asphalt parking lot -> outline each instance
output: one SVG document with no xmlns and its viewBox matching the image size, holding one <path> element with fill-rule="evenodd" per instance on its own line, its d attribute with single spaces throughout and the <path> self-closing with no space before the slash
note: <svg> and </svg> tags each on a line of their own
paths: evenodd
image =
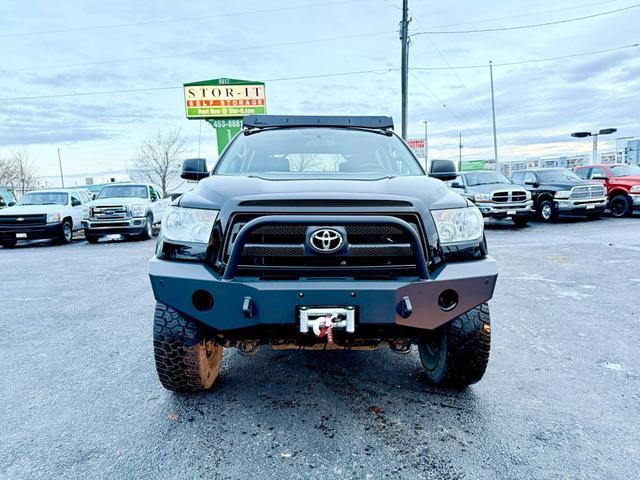
<svg viewBox="0 0 640 480">
<path fill-rule="evenodd" d="M 640 218 L 593 221 L 566 221 L 553 225 L 532 224 L 518 231 L 506 223 L 490 224 L 487 229 L 490 252 L 499 262 L 500 278 L 491 308 L 493 344 L 489 369 L 482 382 L 462 392 L 431 388 L 424 382 L 416 351 L 401 356 L 390 351 L 330 353 L 264 350 L 253 358 L 226 351 L 222 374 L 214 392 L 198 395 L 176 395 L 163 389 L 155 376 L 151 338 L 154 302 L 147 276 L 147 264 L 155 243 L 111 241 L 91 246 L 81 239 L 63 247 L 38 243 L 0 252 L 0 479 L 52 478 L 230 478 L 500 478 L 639 478 L 640 466 Z"/>
</svg>

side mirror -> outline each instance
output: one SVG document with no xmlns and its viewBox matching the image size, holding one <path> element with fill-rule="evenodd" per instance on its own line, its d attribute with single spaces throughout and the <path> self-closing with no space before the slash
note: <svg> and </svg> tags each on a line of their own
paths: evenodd
<svg viewBox="0 0 640 480">
<path fill-rule="evenodd" d="M 81 204 L 81 202 L 75 199 L 72 199 L 71 204 L 72 207 L 80 206 Z"/>
<path fill-rule="evenodd" d="M 463 184 L 458 182 L 454 182 L 451 184 L 451 188 L 465 189 L 463 188 L 465 188 Z"/>
<path fill-rule="evenodd" d="M 16 202 L 14 201 L 10 202 L 9 201 L 8 206 L 11 207 L 16 205 Z"/>
<path fill-rule="evenodd" d="M 535 188 L 537 188 L 539 185 L 540 184 L 536 181 L 525 181 L 524 184 L 527 185 L 531 186 Z"/>
<path fill-rule="evenodd" d="M 439 179 L 445 181 L 454 180 L 457 176 L 456 165 L 454 161 L 448 160 L 432 160 L 428 175 L 431 177 Z"/>
<path fill-rule="evenodd" d="M 198 181 L 209 176 L 209 172 L 207 168 L 206 159 L 202 158 L 193 158 L 189 159 L 185 159 L 182 167 L 181 178 L 188 180 L 194 180 Z"/>
<path fill-rule="evenodd" d="M 592 176 L 592 180 L 605 180 L 608 178 L 605 176 L 601 175 L 597 174 L 599 175 L 594 175 Z"/>
</svg>

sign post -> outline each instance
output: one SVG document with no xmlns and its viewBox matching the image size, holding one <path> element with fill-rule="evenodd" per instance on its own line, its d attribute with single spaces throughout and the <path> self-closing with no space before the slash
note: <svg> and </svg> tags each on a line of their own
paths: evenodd
<svg viewBox="0 0 640 480">
<path fill-rule="evenodd" d="M 205 120 L 213 126 L 216 131 L 218 154 L 225 148 L 233 137 L 241 130 L 243 116 L 253 114 L 266 114 L 265 86 L 263 82 L 259 82 L 225 78 L 214 79 L 184 84 L 185 113 L 188 119 Z"/>
</svg>

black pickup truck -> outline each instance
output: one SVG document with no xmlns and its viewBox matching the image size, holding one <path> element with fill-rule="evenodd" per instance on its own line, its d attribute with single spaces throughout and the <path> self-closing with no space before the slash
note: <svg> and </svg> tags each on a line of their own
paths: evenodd
<svg viewBox="0 0 640 480">
<path fill-rule="evenodd" d="M 154 345 L 156 367 L 162 385 L 175 391 L 209 390 L 219 374 L 223 349 L 236 347 L 243 354 L 254 355 L 263 344 L 275 349 L 346 349 L 373 350 L 384 345 L 404 354 L 416 344 L 427 378 L 432 384 L 462 387 L 481 380 L 489 359 L 490 323 L 487 301 L 492 297 L 497 276 L 496 262 L 488 256 L 481 213 L 470 201 L 448 189 L 442 180 L 452 180 L 456 175 L 454 163 L 434 160 L 429 179 L 403 140 L 393 133 L 390 117 L 263 116 L 245 116 L 244 127 L 225 150 L 211 173 L 202 158 L 184 161 L 182 177 L 199 182 L 195 189 L 175 200 L 166 212 L 149 272 L 155 298 Z"/>
<path fill-rule="evenodd" d="M 599 218 L 603 213 L 607 204 L 606 190 L 600 183 L 584 180 L 568 169 L 562 168 L 545 168 L 524 170 L 513 173 L 512 178 L 513 183 L 523 184 L 531 193 L 538 218 L 546 222 L 556 221 L 560 215 L 585 216 L 592 218 Z"/>
</svg>

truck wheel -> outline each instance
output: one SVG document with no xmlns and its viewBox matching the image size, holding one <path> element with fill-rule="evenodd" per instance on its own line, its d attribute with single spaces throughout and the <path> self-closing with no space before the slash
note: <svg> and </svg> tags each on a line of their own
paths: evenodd
<svg viewBox="0 0 640 480">
<path fill-rule="evenodd" d="M 490 350 L 490 318 L 488 305 L 483 303 L 456 318 L 436 331 L 433 336 L 419 343 L 419 355 L 429 383 L 435 385 L 461 388 L 477 382 L 483 377 L 488 363 Z"/>
<path fill-rule="evenodd" d="M 153 234 L 153 217 L 151 213 L 148 213 L 146 217 L 145 227 L 142 233 L 140 234 L 139 239 L 142 240 L 147 240 L 152 238 Z"/>
<path fill-rule="evenodd" d="M 538 215 L 541 220 L 545 222 L 552 222 L 558 219 L 558 213 L 556 208 L 554 204 L 551 200 L 545 200 L 540 203 L 538 210 Z"/>
<path fill-rule="evenodd" d="M 189 320 L 173 309 L 163 304 L 158 302 L 155 309 L 153 339 L 156 369 L 161 383 L 168 390 L 179 392 L 193 392 L 207 390 L 212 387 L 219 374 L 223 353 L 223 348 L 205 335 L 194 321 Z"/>
<path fill-rule="evenodd" d="M 0 245 L 5 248 L 14 248 L 16 245 L 17 244 L 17 240 L 4 240 L 0 242 Z"/>
<path fill-rule="evenodd" d="M 526 226 L 529 220 L 530 219 L 526 216 L 516 216 L 511 218 L 516 227 L 522 227 Z"/>
<path fill-rule="evenodd" d="M 85 235 L 85 238 L 89 244 L 94 244 L 98 243 L 100 237 L 95 235 Z"/>
<path fill-rule="evenodd" d="M 627 195 L 622 194 L 618 194 L 611 199 L 609 205 L 610 210 L 612 215 L 617 218 L 628 216 L 631 212 L 631 202 Z"/>
<path fill-rule="evenodd" d="M 61 233 L 59 235 L 56 239 L 56 243 L 61 244 L 67 244 L 72 241 L 73 233 L 72 225 L 69 221 L 65 220 L 62 225 Z"/>
</svg>

